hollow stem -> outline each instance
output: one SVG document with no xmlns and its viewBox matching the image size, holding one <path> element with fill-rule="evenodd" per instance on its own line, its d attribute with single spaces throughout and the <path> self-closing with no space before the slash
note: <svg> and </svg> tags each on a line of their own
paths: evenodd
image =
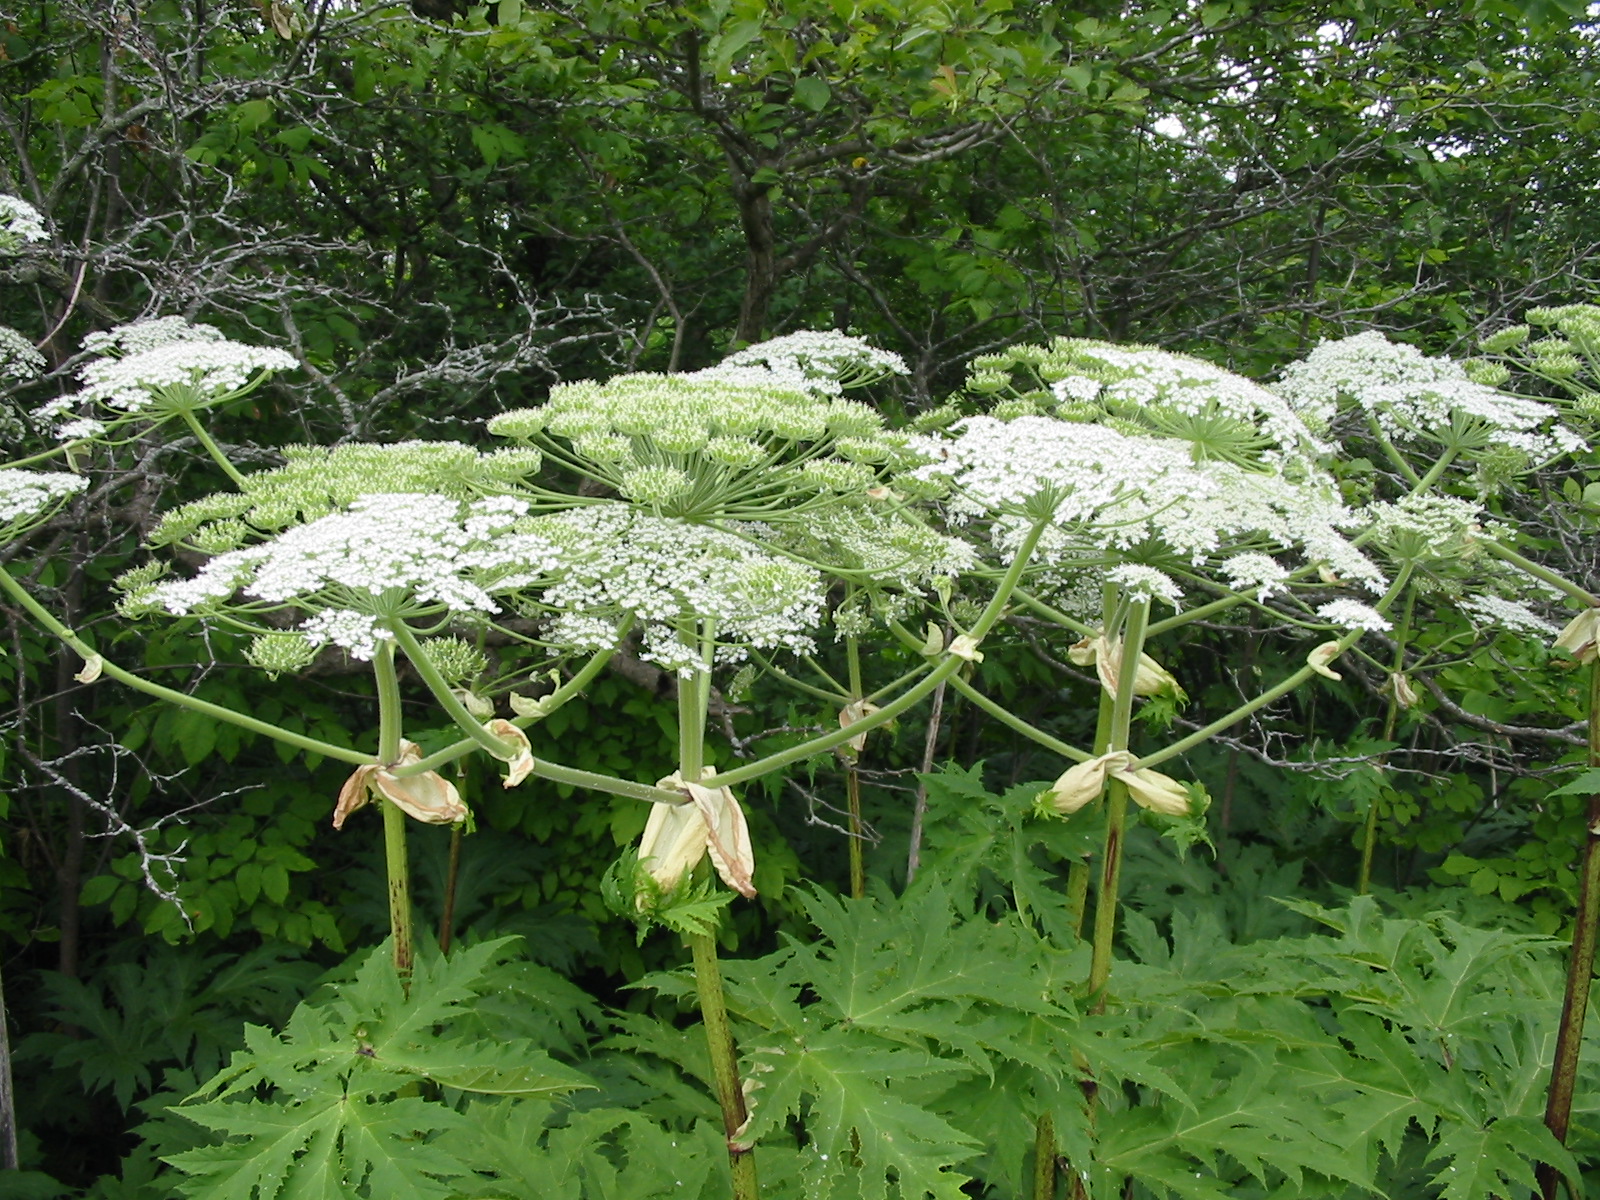
<svg viewBox="0 0 1600 1200">
<path fill-rule="evenodd" d="M 846 784 L 849 830 L 848 847 L 851 897 L 859 900 L 865 896 L 865 878 L 863 844 L 863 825 L 861 803 L 860 751 L 851 748 L 846 750 Z M 859 701 L 863 691 L 859 643 L 856 637 L 850 635 L 846 640 L 846 647 L 849 695 L 852 703 Z"/>
<path fill-rule="evenodd" d="M 182 418 L 207 454 L 228 477 L 235 487 L 243 489 L 245 482 L 245 478 L 230 461 L 204 427 L 193 412 L 186 409 L 181 412 Z"/>
<path fill-rule="evenodd" d="M 1580 886 L 1567 979 L 1548 1092 L 1545 1122 L 1553 1136 L 1564 1145 L 1567 1139 L 1577 1079 L 1582 1040 L 1596 956 L 1597 929 L 1600 925 L 1600 791 L 1588 797 L 1580 872 Z M 1588 766 L 1600 766 L 1600 661 L 1589 666 L 1588 713 Z M 1536 1174 L 1544 1200 L 1556 1200 L 1561 1176 L 1551 1164 L 1540 1164 Z"/>
<path fill-rule="evenodd" d="M 718 776 L 724 786 L 747 782 L 800 760 L 830 751 L 854 737 L 893 720 L 918 703 L 963 666 L 968 659 L 946 651 L 942 659 L 924 676 L 900 695 L 849 727 L 822 735 Z M 999 621 L 1050 519 L 1046 517 L 1037 521 L 1024 538 L 1015 557 L 997 586 L 995 594 L 967 634 L 974 643 L 980 642 Z"/>
<path fill-rule="evenodd" d="M 395 642 L 427 686 L 435 699 L 467 737 L 495 758 L 504 760 L 515 754 L 515 748 L 510 742 L 493 734 L 468 712 L 403 620 L 395 620 L 390 626 Z"/>
<path fill-rule="evenodd" d="M 749 1118 L 737 1067 L 737 1053 L 728 1016 L 714 933 L 706 932 L 684 935 L 691 952 L 696 990 L 713 1071 L 714 1083 L 722 1114 L 732 1176 L 734 1200 L 755 1200 L 759 1193 L 752 1147 L 740 1141 Z M 704 737 L 709 696 L 713 643 L 708 621 L 702 629 L 699 643 L 703 668 L 678 684 L 679 776 L 684 782 L 699 782 L 705 770 Z"/>
<path fill-rule="evenodd" d="M 1555 588 L 1586 606 L 1595 606 L 1600 600 L 1593 593 L 1559 574 L 1521 555 L 1496 540 L 1484 538 L 1474 543 L 1490 553 Z"/>
<path fill-rule="evenodd" d="M 1405 667 L 1405 651 L 1414 612 L 1416 589 L 1411 587 L 1408 591 L 1395 641 L 1395 651 L 1391 671 L 1390 690 L 1381 740 L 1386 743 L 1392 740 L 1397 724 L 1400 707 L 1399 687 L 1396 681 Z M 1369 891 L 1372 865 L 1375 850 L 1379 808 L 1377 797 L 1372 796 L 1364 824 L 1361 861 L 1358 878 L 1357 894 L 1364 895 Z M 1387 752 L 1380 755 L 1375 765 L 1381 774 L 1384 770 L 1387 762 Z"/>
<path fill-rule="evenodd" d="M 1084 857 L 1072 862 L 1069 867 L 1067 882 L 1067 908 L 1074 936 L 1081 940 L 1084 920 L 1087 910 L 1087 899 L 1092 871 L 1090 858 Z M 1094 749 L 1096 756 L 1104 754 L 1109 746 L 1115 702 L 1113 696 L 1100 687 Z"/>
<path fill-rule="evenodd" d="M 733 1200 L 757 1200 L 759 1192 L 753 1148 L 741 1142 L 748 1115 L 738 1073 L 736 1053 L 726 1007 L 714 936 L 710 934 L 690 934 L 686 938 L 692 953 L 697 993 L 711 1058 L 715 1086 L 721 1111 L 733 1180 Z"/>
<path fill-rule="evenodd" d="M 1120 780 L 1113 778 L 1108 785 L 1107 829 L 1101 864 L 1100 884 L 1096 899 L 1090 971 L 1086 986 L 1097 1011 L 1104 1007 L 1104 988 L 1110 973 L 1128 803 L 1128 789 Z M 1118 686 L 1113 704 L 1107 747 L 1108 751 L 1126 750 L 1128 746 L 1137 667 L 1143 648 L 1150 601 L 1143 599 L 1131 603 L 1123 634 Z"/>
<path fill-rule="evenodd" d="M 385 797 L 382 803 L 388 902 L 394 966 L 403 981 L 408 981 L 414 961 L 411 915 L 409 867 L 407 848 L 406 813 Z M 392 764 L 399 756 L 401 736 L 400 696 L 392 641 L 382 640 L 373 659 L 379 710 L 379 762 Z"/>
<path fill-rule="evenodd" d="M 370 755 L 348 747 L 339 746 L 298 733 L 150 681 L 100 656 L 90 643 L 81 638 L 46 609 L 4 568 L 0 568 L 0 587 L 39 625 L 88 661 L 97 658 L 101 661 L 103 675 L 143 693 L 322 756 L 357 765 L 371 762 Z"/>
<path fill-rule="evenodd" d="M 926 779 L 932 772 L 942 723 L 945 687 L 942 683 L 933 693 L 925 736 L 919 783 L 915 795 L 911 825 L 908 842 L 906 883 L 909 889 L 919 870 L 923 830 L 926 814 L 928 793 Z"/>
<path fill-rule="evenodd" d="M 438 940 L 441 954 L 448 954 L 453 940 L 455 915 L 455 902 L 458 889 L 463 831 L 461 824 L 451 827 L 447 870 L 442 908 L 440 916 Z"/>
<path fill-rule="evenodd" d="M 1039 1117 L 1036 1123 L 1036 1134 L 1034 1156 L 1033 1200 L 1054 1200 L 1056 1189 L 1056 1148 L 1053 1118 L 1048 1112 Z"/>
<path fill-rule="evenodd" d="M 525 730 L 580 695 L 616 654 L 615 648 L 597 652 L 573 677 L 539 700 L 539 712 L 529 715 L 512 717 L 511 723 Z M 479 743 L 471 738 L 464 738 L 408 767 L 395 772 L 400 777 L 433 771 L 479 748 Z M 619 640 L 631 625 L 631 618 L 619 632 Z"/>
</svg>

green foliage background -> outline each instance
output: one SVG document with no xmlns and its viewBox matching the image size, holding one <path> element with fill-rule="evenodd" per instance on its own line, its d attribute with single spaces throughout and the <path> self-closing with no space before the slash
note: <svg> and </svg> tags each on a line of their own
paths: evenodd
<svg viewBox="0 0 1600 1200">
<path fill-rule="evenodd" d="M 16 414 L 70 390 L 83 333 L 176 310 L 240 336 L 290 344 L 312 368 L 218 422 L 243 457 L 286 441 L 461 436 L 561 379 L 704 366 L 736 343 L 800 327 L 846 327 L 906 356 L 913 375 L 883 406 L 911 413 L 944 399 L 971 354 L 1061 333 L 1152 341 L 1265 375 L 1326 336 L 1377 326 L 1442 352 L 1536 304 L 1585 298 L 1595 227 L 1595 43 L 1581 4 L 1481 1 L 1449 9 L 1400 3 L 1081 6 L 843 1 L 365 6 L 271 0 L 95 5 L 44 0 L 0 6 L 0 186 L 43 210 L 63 255 L 6 270 L 0 320 L 44 341 L 51 373 L 0 393 Z M 907 887 L 906 842 L 924 730 L 910 720 L 868 750 L 871 898 L 844 902 L 838 765 L 820 762 L 753 801 L 762 902 L 735 908 L 724 936 L 742 1046 L 767 1072 L 756 1132 L 773 1139 L 773 1194 L 843 1195 L 846 1163 L 881 1194 L 1018 1194 L 1037 1112 L 1050 1110 L 1067 1153 L 1088 1137 L 1065 1066 L 1081 1054 L 1103 1073 L 1099 1159 L 1152 1195 L 1311 1196 L 1486 1196 L 1522 1186 L 1539 1143 L 1537 1088 L 1572 890 L 1582 802 L 1548 794 L 1576 753 L 1577 688 L 1537 645 L 1506 634 L 1435 671 L 1432 691 L 1382 740 L 1376 662 L 1188 759 L 1212 793 L 1214 851 L 1179 855 L 1151 829 L 1135 849 L 1117 1008 L 1062 1043 L 1062 981 L 1082 974 L 1060 923 L 1059 869 L 1086 835 L 1031 821 L 1027 800 L 1060 766 L 952 697 L 940 739 L 921 871 Z M 642 806 L 533 784 L 508 793 L 480 764 L 461 783 L 478 814 L 458 883 L 445 1010 L 410 1009 L 346 956 L 382 936 L 383 873 L 371 822 L 326 827 L 343 772 L 199 716 L 71 679 L 79 666 L 7 612 L 0 778 L 0 939 L 27 1170 L 0 1183 L 16 1195 L 170 1196 L 180 1184 L 158 1155 L 192 1167 L 191 1193 L 267 1197 L 283 1171 L 311 1194 L 634 1195 L 717 1193 L 722 1165 L 702 1050 L 685 1032 L 671 938 L 638 939 L 602 905 L 600 877 L 644 824 Z M 339 674 L 246 685 L 225 637 L 199 662 L 190 628 L 121 625 L 108 594 L 158 510 L 204 491 L 190 442 L 147 444 L 141 468 L 7 552 L 16 571 L 148 676 L 341 745 L 372 720 L 364 684 Z M 536 731 L 534 752 L 649 780 L 672 769 L 675 712 L 656 679 L 611 674 Z M 985 683 L 1066 740 L 1082 741 L 1092 690 L 1018 628 L 986 652 Z M 445 1064 L 339 1058 L 345 1032 L 428 1027 L 516 1042 L 516 1080 L 466 1051 Z M 1505 502 L 1559 553 L 1595 528 L 1590 462 Z M 730 712 L 717 762 L 837 718 L 764 688 Z M 201 1127 L 260 1140 L 257 1174 L 213 1164 L 204 1136 L 167 1106 L 202 1089 Z M 1165 659 L 1198 700 L 1234 687 L 1203 639 Z M 421 912 L 440 911 L 449 834 L 416 837 Z M 1379 901 L 1348 902 L 1361 826 L 1377 810 Z M 384 1162 L 384 1137 L 427 1132 L 425 1160 Z M 283 1139 L 290 1095 L 331 1122 Z M 1586 1100 L 1572 1153 L 1594 1155 L 1594 1100 Z M 1417 644 L 1451 646 L 1462 631 L 1440 619 Z M 1555 496 L 1579 514 L 1570 530 L 1546 515 Z M 1269 684 L 1282 663 L 1230 664 Z M 551 1169 L 523 1179 L 530 1146 Z"/>
</svg>

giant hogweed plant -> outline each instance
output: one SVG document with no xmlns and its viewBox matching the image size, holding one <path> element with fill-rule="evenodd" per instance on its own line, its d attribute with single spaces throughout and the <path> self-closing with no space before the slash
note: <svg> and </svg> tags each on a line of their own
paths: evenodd
<svg viewBox="0 0 1600 1200">
<path fill-rule="evenodd" d="M 123 612 L 250 634 L 252 664 L 273 674 L 301 670 L 330 647 L 371 666 L 378 709 L 366 752 L 337 747 L 159 686 L 108 660 L 4 571 L 0 589 L 83 658 L 85 683 L 103 676 L 353 766 L 332 808 L 336 827 L 368 803 L 381 808 L 392 936 L 341 992 L 301 1007 L 280 1037 L 263 1030 L 181 1110 L 222 1140 L 169 1154 L 193 1195 L 367 1194 L 509 1195 L 560 1160 L 562 1186 L 593 1193 L 664 1170 L 746 1200 L 761 1193 L 756 1145 L 771 1159 L 774 1194 L 958 1196 L 977 1141 L 991 1145 L 990 1183 L 1016 1179 L 1015 1132 L 1025 1127 L 1034 1195 L 1054 1196 L 1060 1161 L 1076 1194 L 1109 1195 L 1135 1182 L 1159 1193 L 1218 1195 L 1221 1154 L 1249 1178 L 1376 1190 L 1376 1161 L 1310 1121 L 1235 1120 L 1211 1140 L 1167 1129 L 1217 1102 L 1138 1050 L 1136 972 L 1112 972 L 1122 865 L 1134 807 L 1189 842 L 1203 839 L 1204 790 L 1155 769 L 1321 674 L 1389 616 L 1450 539 L 1481 542 L 1517 571 L 1538 571 L 1475 524 L 1475 509 L 1441 492 L 1449 468 L 1516 435 L 1525 457 L 1571 448 L 1550 410 L 1479 389 L 1399 389 L 1362 427 L 1388 447 L 1402 486 L 1394 499 L 1348 508 L 1326 467 L 1341 452 L 1337 416 L 1355 386 L 1274 393 L 1193 359 L 1082 341 L 1019 349 L 975 364 L 976 411 L 938 413 L 914 433 L 843 393 L 901 368 L 894 358 L 841 335 L 795 335 L 743 351 L 712 371 L 572 384 L 490 423 L 503 449 L 425 443 L 286 449 L 282 468 L 245 473 L 207 430 L 207 420 L 293 361 L 170 318 L 95 336 L 82 391 L 38 410 L 60 445 L 0 474 L 12 539 L 86 485 L 84 474 L 24 470 L 56 453 L 83 472 L 168 422 L 181 422 L 230 486 L 166 514 L 151 542 L 201 567 L 176 579 L 160 559 L 125 576 Z M 712 1108 L 666 1087 L 651 1104 L 686 1141 L 670 1155 L 660 1125 L 562 1096 L 626 1094 L 603 1055 L 585 1073 L 549 1057 L 552 1046 L 497 1037 L 486 1016 L 499 945 L 442 957 L 413 941 L 405 823 L 461 824 L 471 815 L 441 768 L 473 752 L 502 761 L 508 788 L 534 777 L 652 804 L 641 845 L 612 871 L 607 891 L 622 914 L 684 936 L 704 1036 L 697 1046 L 650 1019 L 625 1020 L 614 1047 L 664 1055 L 710 1086 Z M 811 911 L 830 948 L 724 968 L 715 949 L 719 910 L 755 890 L 756 864 L 735 788 L 861 739 L 947 686 L 1073 765 L 1008 818 L 1016 908 L 997 928 L 931 868 L 899 907 L 879 895 L 850 908 L 819 894 Z M 574 698 L 625 645 L 678 677 L 678 769 L 658 782 L 618 778 L 534 757 L 525 730 Z M 1134 711 L 1180 704 L 1182 689 L 1149 651 L 1188 623 L 1253 608 L 1296 633 L 1305 664 L 1278 685 L 1158 748 L 1135 744 Z M 1072 747 L 989 698 L 982 689 L 982 644 L 1019 610 L 1058 626 L 1069 654 L 1100 681 L 1095 743 Z M 715 673 L 743 664 L 840 703 L 840 728 L 717 773 L 707 765 L 706 730 Z M 403 687 L 426 697 L 460 737 L 430 754 L 405 736 Z M 1407 466 L 1405 439 L 1439 413 L 1447 414 L 1458 446 L 1422 471 Z M 862 655 L 883 630 L 917 655 L 920 666 L 880 684 Z M 848 648 L 848 683 L 803 678 L 829 625 Z M 1459 1196 L 1487 1195 L 1527 1166 L 1503 1147 Z M 1399 1155 L 1412 1121 L 1434 1138 L 1441 1119 L 1418 1108 L 1375 1143 Z M 868 993 L 895 972 L 887 947 L 920 946 L 893 999 Z M 1064 890 L 1039 885 L 1037 858 L 1056 849 L 1068 867 Z M 1530 1152 L 1570 1177 L 1573 1163 L 1549 1137 Z M 1440 1137 L 1435 1152 L 1454 1172 L 1467 1151 Z M 511 671 L 487 678 L 488 646 Z M 1167 1100 L 1129 1104 L 1141 1087 Z M 1164 1129 L 1159 1155 L 1139 1140 Z"/>
</svg>

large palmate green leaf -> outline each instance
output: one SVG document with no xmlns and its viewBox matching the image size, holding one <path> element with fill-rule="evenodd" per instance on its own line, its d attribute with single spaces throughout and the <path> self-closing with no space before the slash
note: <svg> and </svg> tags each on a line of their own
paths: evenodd
<svg viewBox="0 0 1600 1200">
<path fill-rule="evenodd" d="M 444 1197 L 457 1194 L 457 1182 L 479 1170 L 475 1113 L 417 1094 L 420 1080 L 445 1090 L 497 1097 L 554 1097 L 595 1086 L 583 1073 L 556 1061 L 530 1041 L 452 1037 L 451 1023 L 471 1015 L 473 1002 L 493 985 L 495 965 L 509 950 L 510 938 L 465 948 L 448 960 L 434 951 L 420 954 L 408 981 L 402 981 L 384 950 L 370 954 L 350 978 L 297 1007 L 281 1035 L 255 1025 L 246 1028 L 246 1049 L 176 1112 L 221 1137 L 218 1143 L 173 1154 L 166 1160 L 188 1174 L 184 1193 L 219 1200 L 269 1200 L 366 1195 Z"/>
</svg>

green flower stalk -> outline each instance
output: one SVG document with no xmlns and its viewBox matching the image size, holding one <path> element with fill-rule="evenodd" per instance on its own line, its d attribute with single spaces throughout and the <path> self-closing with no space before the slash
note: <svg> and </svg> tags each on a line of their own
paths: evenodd
<svg viewBox="0 0 1600 1200">
<path fill-rule="evenodd" d="M 1554 1052 L 1545 1115 L 1545 1125 L 1557 1140 L 1565 1145 L 1569 1131 L 1585 1025 L 1595 965 L 1597 941 L 1600 937 L 1600 788 L 1587 796 L 1583 843 L 1579 871 L 1579 893 L 1566 984 Z M 1591 649 L 1588 656 L 1588 765 L 1591 771 L 1600 767 L 1600 666 Z M 1541 1164 L 1536 1172 L 1543 1200 L 1557 1200 L 1561 1174 L 1551 1164 Z"/>
<path fill-rule="evenodd" d="M 1405 683 L 1406 650 L 1414 614 L 1416 591 L 1414 586 L 1408 589 L 1399 627 L 1396 632 L 1394 656 L 1390 673 L 1390 684 L 1381 738 L 1384 743 L 1392 742 L 1401 708 L 1406 705 L 1402 689 Z M 1369 890 L 1378 824 L 1378 802 L 1375 796 L 1370 802 L 1363 826 L 1362 851 L 1356 894 L 1363 895 Z M 1381 773 L 1387 765 L 1387 756 L 1381 754 L 1374 765 Z"/>
<path fill-rule="evenodd" d="M 393 959 L 396 972 L 404 980 L 409 980 L 414 960 L 406 813 L 395 800 L 385 796 L 381 800 L 383 819 L 387 892 Z M 378 762 L 382 764 L 395 763 L 401 756 L 400 692 L 395 667 L 393 642 L 386 642 L 378 649 L 373 661 L 379 710 Z"/>
</svg>

